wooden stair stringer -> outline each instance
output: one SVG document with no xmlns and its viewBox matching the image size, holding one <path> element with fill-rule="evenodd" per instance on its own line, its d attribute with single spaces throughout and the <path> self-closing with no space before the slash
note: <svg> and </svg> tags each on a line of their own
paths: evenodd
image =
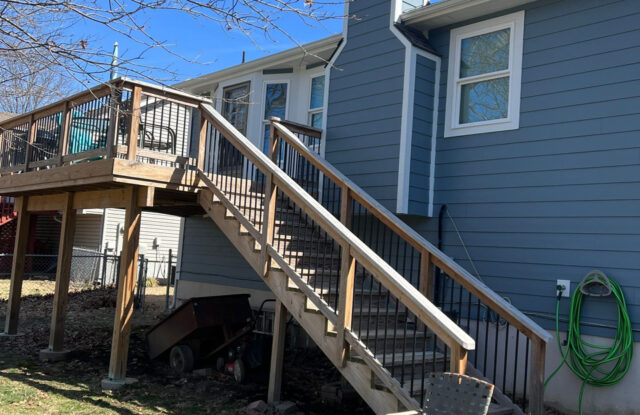
<svg viewBox="0 0 640 415">
<path fill-rule="evenodd" d="M 272 268 L 263 280 L 270 289 L 328 358 L 371 408 L 378 414 L 388 414 L 404 410 L 404 408 L 393 394 L 385 390 L 379 390 L 374 387 L 375 383 L 374 372 L 369 366 L 356 362 L 347 361 L 345 367 L 335 362 L 336 351 L 338 347 L 338 339 L 334 336 L 328 335 L 327 329 L 328 321 L 324 315 L 307 311 L 307 296 L 300 292 L 289 290 L 288 278 L 284 271 Z M 218 202 L 213 201 L 213 194 L 209 189 L 200 191 L 199 198 L 200 203 L 207 214 L 250 265 L 259 275 L 262 269 L 261 254 L 255 250 L 256 240 L 250 235 L 240 233 L 240 223 L 236 220 L 230 220 L 227 216 L 227 208 Z"/>
</svg>

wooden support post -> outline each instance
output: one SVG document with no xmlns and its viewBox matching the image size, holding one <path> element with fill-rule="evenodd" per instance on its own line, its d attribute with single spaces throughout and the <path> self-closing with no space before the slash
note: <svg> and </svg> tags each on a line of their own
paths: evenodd
<svg viewBox="0 0 640 415">
<path fill-rule="evenodd" d="M 542 340 L 536 337 L 532 337 L 531 342 L 531 350 L 529 378 L 529 397 L 528 414 L 533 415 L 542 415 L 545 413 L 544 408 L 544 390 L 545 368 L 545 363 L 546 343 Z"/>
<path fill-rule="evenodd" d="M 428 299 L 433 302 L 434 298 L 434 266 L 431 260 L 431 253 L 425 250 L 421 252 L 420 272 L 419 277 L 419 289 L 422 294 Z"/>
<path fill-rule="evenodd" d="M 453 346 L 451 349 L 450 372 L 455 373 L 461 374 L 465 374 L 466 370 L 467 360 L 467 350 L 458 345 Z"/>
<path fill-rule="evenodd" d="M 137 144 L 140 124 L 140 107 L 142 91 L 141 87 L 134 85 L 131 99 L 132 99 L 130 120 L 128 134 L 129 140 L 127 154 L 127 159 L 131 161 L 136 161 Z"/>
<path fill-rule="evenodd" d="M 208 122 L 206 118 L 201 113 L 200 124 L 199 137 L 198 144 L 198 148 L 196 164 L 197 164 L 197 169 L 204 170 L 205 164 L 206 146 L 207 130 Z"/>
<path fill-rule="evenodd" d="M 336 356 L 336 362 L 343 367 L 346 366 L 348 357 L 349 347 L 345 340 L 345 330 L 350 329 L 352 321 L 355 276 L 356 260 L 351 256 L 349 246 L 346 244 L 341 245 L 341 263 L 339 285 L 339 301 L 337 313 L 338 317 L 338 321 L 336 326 L 338 343 L 338 348 Z M 349 188 L 344 185 L 341 189 L 340 222 L 350 229 L 352 218 L 352 212 L 353 200 L 351 197 Z"/>
<path fill-rule="evenodd" d="M 75 232 L 76 220 L 76 212 L 73 208 L 73 193 L 68 192 L 65 196 L 65 202 L 62 214 L 62 221 L 59 246 L 55 288 L 51 325 L 49 345 L 48 349 L 41 351 L 40 356 L 42 360 L 58 360 L 64 358 L 68 352 L 63 351 L 64 341 L 64 320 L 68 298 L 68 294 Z"/>
<path fill-rule="evenodd" d="M 271 260 L 267 252 L 267 246 L 273 244 L 276 206 L 277 198 L 277 187 L 274 183 L 272 174 L 266 172 L 265 197 L 263 209 L 263 214 L 261 242 L 261 262 L 263 265 L 262 275 L 264 279 L 268 276 Z M 279 151 L 279 140 L 277 140 L 276 130 L 273 123 L 279 121 L 279 118 L 271 117 L 270 138 L 268 149 L 268 157 L 276 164 Z"/>
<path fill-rule="evenodd" d="M 351 254 L 349 246 L 345 244 L 341 246 L 341 261 L 339 289 L 339 301 L 337 313 L 338 317 L 337 330 L 337 340 L 338 348 L 336 358 L 336 362 L 343 367 L 346 366 L 349 355 L 349 347 L 345 340 L 345 331 L 351 328 L 353 309 L 356 261 Z"/>
<path fill-rule="evenodd" d="M 15 199 L 14 206 L 18 215 L 14 249 L 12 263 L 10 290 L 6 317 L 4 335 L 16 335 L 18 327 L 22 285 L 24 275 L 25 259 L 29 237 L 30 219 L 30 214 L 27 209 L 27 197 L 19 197 Z"/>
<path fill-rule="evenodd" d="M 125 217 L 123 242 L 117 296 L 109 371 L 109 377 L 102 382 L 103 389 L 112 389 L 120 387 L 126 383 L 126 370 L 128 350 L 134 302 L 134 291 L 138 265 L 138 249 L 141 220 L 141 212 L 138 202 L 138 187 L 127 187 L 127 205 Z"/>
<path fill-rule="evenodd" d="M 63 165 L 63 160 L 64 156 L 68 154 L 69 141 L 70 129 L 72 114 L 72 108 L 69 102 L 66 100 L 65 105 L 61 119 L 61 128 L 59 145 L 58 152 L 58 165 L 61 166 Z"/>
<path fill-rule="evenodd" d="M 117 142 L 118 130 L 118 120 L 120 109 L 120 105 L 122 94 L 122 89 L 121 91 L 122 84 L 111 84 L 111 90 L 109 112 L 109 121 L 106 140 L 106 159 L 112 158 L 117 151 L 114 151 L 114 146 Z"/>
<path fill-rule="evenodd" d="M 269 376 L 268 393 L 268 403 L 276 403 L 280 401 L 285 343 L 286 337 L 286 328 L 287 310 L 280 300 L 276 300 L 273 337 Z"/>
<path fill-rule="evenodd" d="M 352 216 L 353 210 L 352 208 L 353 204 L 353 200 L 351 197 L 350 191 L 348 187 L 345 186 L 341 188 L 341 202 L 340 219 L 342 224 L 349 228 L 351 227 Z"/>
<path fill-rule="evenodd" d="M 25 171 L 28 171 L 30 162 L 31 162 L 32 156 L 33 145 L 35 141 L 37 133 L 37 124 L 33 113 L 30 118 L 28 133 L 28 142 L 26 150 L 25 159 Z"/>
</svg>

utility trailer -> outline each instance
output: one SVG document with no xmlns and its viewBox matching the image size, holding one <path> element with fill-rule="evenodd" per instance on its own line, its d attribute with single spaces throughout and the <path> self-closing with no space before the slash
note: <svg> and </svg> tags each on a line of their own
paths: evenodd
<svg viewBox="0 0 640 415">
<path fill-rule="evenodd" d="M 150 359 L 169 358 L 170 365 L 179 374 L 190 373 L 194 368 L 207 367 L 214 364 L 218 370 L 231 372 L 239 383 L 245 379 L 247 367 L 254 368 L 264 364 L 265 348 L 268 343 L 261 335 L 253 334 L 256 317 L 250 307 L 248 294 L 231 295 L 191 298 L 149 330 L 146 335 Z M 262 306 L 257 314 L 261 314 Z"/>
</svg>

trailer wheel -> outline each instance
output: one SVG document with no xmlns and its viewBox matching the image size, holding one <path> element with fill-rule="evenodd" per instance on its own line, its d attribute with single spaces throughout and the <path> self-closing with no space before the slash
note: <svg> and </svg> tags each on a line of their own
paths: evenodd
<svg viewBox="0 0 640 415">
<path fill-rule="evenodd" d="M 176 373 L 180 374 L 184 374 L 189 373 L 193 370 L 194 366 L 194 355 L 192 350 L 189 346 L 185 345 L 177 345 L 172 348 L 170 354 L 170 366 Z"/>
<path fill-rule="evenodd" d="M 234 377 L 237 383 L 241 384 L 245 382 L 246 376 L 246 367 L 244 363 L 241 359 L 237 359 L 234 363 L 234 367 L 233 371 Z"/>
</svg>

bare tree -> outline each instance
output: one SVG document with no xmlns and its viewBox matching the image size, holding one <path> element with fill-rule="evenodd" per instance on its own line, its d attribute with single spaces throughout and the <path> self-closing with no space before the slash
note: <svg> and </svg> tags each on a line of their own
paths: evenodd
<svg viewBox="0 0 640 415">
<path fill-rule="evenodd" d="M 253 40 L 259 35 L 272 39 L 283 36 L 296 43 L 295 37 L 281 23 L 284 16 L 293 16 L 310 25 L 327 19 L 339 17 L 325 10 L 328 4 L 340 4 L 343 0 L 133 0 L 0 0 L 0 61 L 18 61 L 25 71 L 0 73 L 0 85 L 13 82 L 36 72 L 42 74 L 45 68 L 61 68 L 64 76 L 83 82 L 103 81 L 110 70 L 112 51 L 96 46 L 100 42 L 85 33 L 77 34 L 75 29 L 83 25 L 96 25 L 119 36 L 129 39 L 139 45 L 140 54 L 119 59 L 120 72 L 139 78 L 148 78 L 149 70 L 166 69 L 148 66 L 143 58 L 146 52 L 152 49 L 160 49 L 175 60 L 194 62 L 192 57 L 184 56 L 172 49 L 170 42 L 159 38 L 150 29 L 158 13 L 172 13 L 189 16 L 196 21 L 220 25 L 223 29 L 239 31 Z M 166 78 L 155 81 L 167 82 L 176 78 L 177 73 L 165 70 Z"/>
<path fill-rule="evenodd" d="M 34 109 L 60 99 L 72 91 L 66 78 L 60 68 L 45 66 L 39 60 L 26 57 L 19 59 L 0 57 L 0 95 L 0 111 L 18 114 L 28 112 Z"/>
</svg>

